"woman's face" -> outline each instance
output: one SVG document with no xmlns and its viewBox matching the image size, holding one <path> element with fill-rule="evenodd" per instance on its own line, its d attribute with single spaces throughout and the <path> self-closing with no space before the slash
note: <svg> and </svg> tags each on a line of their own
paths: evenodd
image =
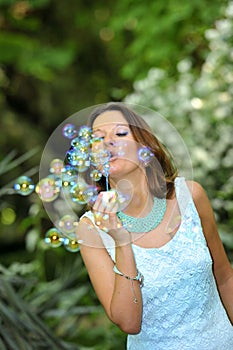
<svg viewBox="0 0 233 350">
<path fill-rule="evenodd" d="M 102 147 L 110 152 L 109 169 L 110 177 L 114 178 L 126 176 L 130 174 L 134 174 L 135 170 L 138 169 L 140 164 L 138 158 L 138 150 L 140 146 L 134 139 L 132 133 L 126 120 L 120 111 L 107 111 L 98 116 L 95 120 L 93 124 L 93 133 L 95 137 L 100 138 L 103 140 Z"/>
</svg>

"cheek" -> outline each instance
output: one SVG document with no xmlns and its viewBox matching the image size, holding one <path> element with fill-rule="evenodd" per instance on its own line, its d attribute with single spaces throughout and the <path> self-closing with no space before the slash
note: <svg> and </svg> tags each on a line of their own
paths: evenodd
<svg viewBox="0 0 233 350">
<path fill-rule="evenodd" d="M 120 157 L 123 159 L 131 161 L 138 162 L 138 152 L 139 146 L 135 141 L 129 140 L 125 140 L 123 141 L 118 141 L 117 144 L 117 151 L 118 157 Z"/>
<path fill-rule="evenodd" d="M 130 150 L 126 153 L 125 153 L 123 157 L 120 157 L 118 158 L 114 161 L 110 163 L 110 174 L 117 173 L 127 172 L 131 171 L 139 166 L 139 161 L 136 152 L 132 152 L 132 150 Z"/>
<path fill-rule="evenodd" d="M 133 165 L 138 165 L 139 163 L 138 153 L 138 149 L 135 147 L 130 147 L 132 148 L 128 148 L 125 156 L 126 161 L 127 161 Z"/>
</svg>

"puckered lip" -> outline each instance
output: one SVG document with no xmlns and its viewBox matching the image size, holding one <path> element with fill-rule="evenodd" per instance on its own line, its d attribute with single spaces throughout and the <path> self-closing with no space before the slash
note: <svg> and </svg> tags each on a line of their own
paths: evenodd
<svg viewBox="0 0 233 350">
<path fill-rule="evenodd" d="M 109 151 L 110 156 L 109 160 L 110 162 L 113 161 L 117 158 L 117 154 L 114 152 L 110 150 Z"/>
<path fill-rule="evenodd" d="M 119 151 L 118 153 L 118 150 L 114 149 L 108 149 L 109 155 L 109 159 L 110 163 L 112 161 L 118 160 L 116 159 L 122 158 L 122 154 L 121 156 Z"/>
<path fill-rule="evenodd" d="M 111 153 L 111 156 L 109 160 L 110 162 L 116 160 L 117 158 L 117 156 L 116 155 L 112 155 Z"/>
</svg>

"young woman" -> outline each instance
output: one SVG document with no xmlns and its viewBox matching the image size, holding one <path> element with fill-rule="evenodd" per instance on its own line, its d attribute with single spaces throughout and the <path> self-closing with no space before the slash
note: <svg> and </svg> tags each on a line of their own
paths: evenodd
<svg viewBox="0 0 233 350">
<path fill-rule="evenodd" d="M 89 274 L 94 289 L 110 320 L 128 334 L 127 349 L 134 350 L 152 349 L 157 350 L 223 350 L 233 350 L 233 272 L 218 234 L 216 224 L 210 203 L 203 189 L 198 183 L 179 177 L 167 152 L 141 117 L 122 104 L 111 103 L 102 106 L 93 112 L 90 118 L 90 124 L 96 137 L 102 140 L 103 146 L 110 154 L 108 169 L 110 191 L 106 191 L 105 181 L 99 180 L 100 192 L 92 208 L 84 214 L 78 225 L 77 235 L 81 243 L 81 254 Z M 100 171 L 105 172 L 101 166 Z"/>
</svg>

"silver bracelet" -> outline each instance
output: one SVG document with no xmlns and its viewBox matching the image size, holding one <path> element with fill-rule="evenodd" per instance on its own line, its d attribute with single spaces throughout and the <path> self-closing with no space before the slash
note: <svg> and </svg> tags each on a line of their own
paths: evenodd
<svg viewBox="0 0 233 350">
<path fill-rule="evenodd" d="M 114 265 L 113 270 L 115 273 L 126 278 L 126 279 L 130 280 L 131 284 L 131 288 L 133 293 L 133 299 L 134 303 L 137 303 L 138 301 L 135 294 L 134 286 L 133 281 L 138 281 L 140 285 L 141 289 L 144 285 L 144 277 L 137 269 L 137 274 L 136 276 L 132 278 L 132 277 L 126 275 L 120 271 L 118 269 L 116 265 Z"/>
</svg>

